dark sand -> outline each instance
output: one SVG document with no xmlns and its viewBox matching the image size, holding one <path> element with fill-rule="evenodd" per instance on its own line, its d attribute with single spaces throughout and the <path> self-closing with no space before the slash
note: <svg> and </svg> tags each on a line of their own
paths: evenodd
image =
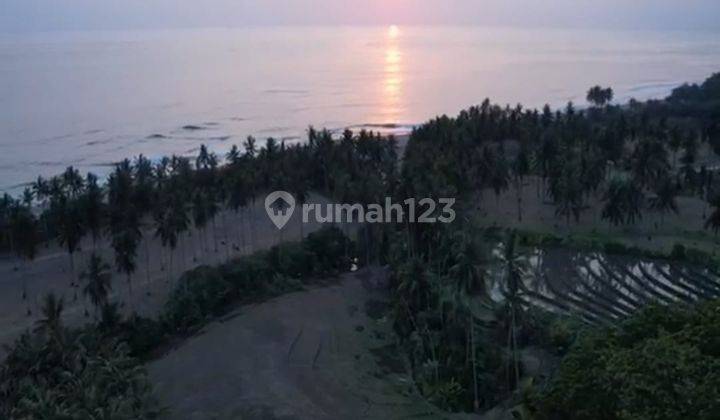
<svg viewBox="0 0 720 420">
<path fill-rule="evenodd" d="M 279 297 L 263 303 L 239 309 L 221 321 L 209 325 L 200 333 L 148 366 L 151 379 L 162 402 L 173 409 L 167 418 L 180 419 L 357 419 L 446 418 L 444 414 L 431 406 L 418 395 L 406 370 L 406 364 L 401 353 L 397 348 L 386 301 L 386 292 L 376 289 L 384 282 L 385 272 L 376 268 L 342 276 L 335 284 Z"/>
</svg>

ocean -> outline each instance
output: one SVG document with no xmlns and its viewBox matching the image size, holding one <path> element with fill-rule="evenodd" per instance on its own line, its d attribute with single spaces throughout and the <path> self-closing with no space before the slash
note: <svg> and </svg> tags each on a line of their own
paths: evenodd
<svg viewBox="0 0 720 420">
<path fill-rule="evenodd" d="M 367 128 L 393 133 L 407 133 L 413 126 L 442 113 L 452 115 L 487 98 L 497 103 L 535 107 L 548 103 L 558 108 L 570 100 L 582 107 L 587 89 L 596 84 L 614 87 L 617 101 L 663 97 L 680 83 L 701 81 L 720 69 L 720 36 L 716 33 L 534 29 L 481 27 L 259 27 L 253 28 L 120 32 L 91 32 L 0 35 L 0 190 L 16 192 L 39 175 L 53 176 L 71 165 L 104 176 L 116 161 L 141 154 L 153 158 L 171 154 L 194 155 L 202 143 L 221 154 L 251 134 L 261 140 L 270 136 L 288 142 L 303 141 L 308 125 L 335 130 Z"/>
</svg>

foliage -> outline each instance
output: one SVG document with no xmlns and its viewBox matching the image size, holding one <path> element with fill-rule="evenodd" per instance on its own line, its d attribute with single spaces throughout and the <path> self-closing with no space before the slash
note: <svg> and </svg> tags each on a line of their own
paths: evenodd
<svg viewBox="0 0 720 420">
<path fill-rule="evenodd" d="M 612 88 L 603 88 L 599 86 L 595 86 L 588 91 L 587 96 L 587 100 L 591 103 L 596 106 L 603 106 L 607 104 L 612 101 L 614 94 Z"/>
<path fill-rule="evenodd" d="M 407 256 L 408 248 L 395 244 L 394 251 L 392 285 L 395 319 L 394 327 L 411 362 L 415 379 L 427 399 L 445 409 L 471 411 L 492 407 L 512 392 L 522 367 L 517 356 L 517 349 L 529 342 L 531 336 L 526 307 L 520 302 L 521 291 L 518 285 L 525 272 L 513 249 L 514 238 L 511 234 L 501 260 L 491 257 L 480 236 L 470 231 L 457 231 L 448 226 L 429 233 L 434 238 L 428 250 L 412 256 Z M 487 269 L 491 261 L 503 263 L 507 274 L 502 278 L 503 302 L 494 302 L 488 295 L 492 286 Z M 513 338 L 511 346 L 504 346 L 509 336 Z"/>
<path fill-rule="evenodd" d="M 107 302 L 107 295 L 110 285 L 107 272 L 110 267 L 94 254 L 83 277 L 87 281 L 86 292 L 100 311 L 98 322 L 81 330 L 66 329 L 62 324 L 63 301 L 52 295 L 47 296 L 43 311 L 44 318 L 38 322 L 34 333 L 25 333 L 13 346 L 7 359 L 0 367 L 0 417 L 24 419 L 155 418 L 160 412 L 152 397 L 151 389 L 137 359 L 146 359 L 173 338 L 184 336 L 214 317 L 224 314 L 236 303 L 275 295 L 300 288 L 304 282 L 338 274 L 349 269 L 349 261 L 344 252 L 352 246 L 340 230 L 332 228 L 313 233 L 300 244 L 287 244 L 232 261 L 218 267 L 200 267 L 185 274 L 169 298 L 158 320 L 133 315 L 126 319 L 121 316 L 117 304 Z"/>
<path fill-rule="evenodd" d="M 308 284 L 312 279 L 317 280 L 347 271 L 350 267 L 348 258 L 344 256 L 345 249 L 350 246 L 346 237 L 337 228 L 328 228 L 311 234 L 300 243 L 283 244 L 247 257 L 243 257 L 217 267 L 204 266 L 185 273 L 166 303 L 160 318 L 167 334 L 184 334 L 203 324 L 212 318 L 224 314 L 231 306 L 239 301 L 273 296 L 292 290 L 298 290 L 302 285 L 301 281 Z"/>
<path fill-rule="evenodd" d="M 59 317 L 62 310 L 62 302 L 48 296 L 44 310 L 45 316 L 34 333 L 24 333 L 9 350 L 9 354 L 0 368 L 0 418 L 27 419 L 122 419 L 126 418 L 141 419 L 155 418 L 161 413 L 154 399 L 144 371 L 136 359 L 130 357 L 128 345 L 103 335 L 93 327 L 83 330 L 74 330 L 63 327 Z"/>
<path fill-rule="evenodd" d="M 586 419 L 716 419 L 720 413 L 720 301 L 712 301 L 694 307 L 676 306 L 670 308 L 657 306 L 649 307 L 617 327 L 592 330 L 582 334 L 564 359 L 547 389 L 534 396 L 534 404 L 540 418 L 581 420 Z"/>
</svg>

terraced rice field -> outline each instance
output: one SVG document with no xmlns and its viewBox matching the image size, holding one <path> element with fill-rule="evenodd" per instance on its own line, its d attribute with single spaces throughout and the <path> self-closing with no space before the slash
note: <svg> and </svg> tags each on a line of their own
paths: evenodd
<svg viewBox="0 0 720 420">
<path fill-rule="evenodd" d="M 556 249 L 535 249 L 528 255 L 526 275 L 521 286 L 523 298 L 528 304 L 538 306 L 556 313 L 573 314 L 591 324 L 605 324 L 618 322 L 651 303 L 667 304 L 678 303 L 688 303 L 720 297 L 720 274 L 706 268 L 695 267 L 670 261 L 645 259 L 606 255 L 601 253 L 574 252 Z"/>
</svg>

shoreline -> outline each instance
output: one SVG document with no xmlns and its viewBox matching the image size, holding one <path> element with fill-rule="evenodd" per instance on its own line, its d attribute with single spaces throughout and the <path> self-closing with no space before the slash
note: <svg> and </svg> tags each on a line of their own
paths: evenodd
<svg viewBox="0 0 720 420">
<path fill-rule="evenodd" d="M 191 141 L 190 148 L 173 154 L 184 157 L 194 157 L 200 146 L 204 144 L 208 146 L 208 150 L 222 157 L 230 148 L 232 144 L 239 145 L 246 138 L 240 137 L 235 137 L 226 133 L 193 138 L 183 137 L 182 134 L 187 135 L 215 130 L 219 123 L 212 123 L 208 122 L 199 124 L 178 124 L 174 130 L 150 130 L 143 141 L 154 140 L 174 140 Z M 327 128 L 337 140 L 345 129 L 349 129 L 354 132 L 358 132 L 363 129 L 386 136 L 393 135 L 398 140 L 407 140 L 415 127 L 422 125 L 422 123 L 372 123 L 352 124 L 342 128 Z M 685 84 L 702 83 L 702 78 L 694 81 L 677 82 L 659 82 L 651 84 L 665 86 L 651 94 L 643 95 L 633 95 L 625 94 L 616 98 L 616 106 L 627 107 L 631 98 L 640 101 L 663 100 L 669 96 L 673 90 Z M 80 162 L 69 160 L 65 163 L 54 165 L 61 169 L 55 175 L 43 175 L 43 177 L 58 175 L 68 166 L 72 166 L 85 172 L 91 172 L 99 176 L 101 180 L 105 179 L 115 165 L 121 161 L 108 162 L 84 165 Z M 279 142 L 298 143 L 303 144 L 307 142 L 306 136 L 294 134 L 286 136 L 253 135 L 261 146 L 267 138 L 274 138 Z M 27 181 L 5 186 L 0 185 L 0 194 L 8 194 L 15 196 L 22 194 L 23 189 L 32 185 L 39 174 L 35 174 L 33 178 Z M 569 102 L 573 102 L 577 111 L 587 110 L 591 107 L 584 103 L 583 95 L 567 98 L 563 103 L 550 104 L 553 110 L 560 110 Z M 172 154 L 143 155 L 154 163 Z M 76 136 L 72 134 L 54 136 L 53 139 L 61 139 Z M 463 109 L 478 105 L 483 101 L 478 101 L 474 104 L 465 105 Z M 133 154 L 122 159 L 130 159 L 135 158 L 139 154 Z M 439 114 L 424 120 L 432 119 L 444 114 Z M 541 110 L 542 106 L 528 108 Z M 213 147 L 217 144 L 222 144 L 226 147 Z M 262 129 L 257 132 L 261 134 L 267 129 Z M 88 143 L 103 143 L 95 140 Z M 100 133 L 104 130 L 91 130 Z M 629 92 L 636 91 L 632 87 Z M 509 101 L 506 106 L 512 106 Z M 41 141 L 50 141 L 50 139 L 45 139 Z M 97 169 L 106 169 L 101 172 Z"/>
</svg>

